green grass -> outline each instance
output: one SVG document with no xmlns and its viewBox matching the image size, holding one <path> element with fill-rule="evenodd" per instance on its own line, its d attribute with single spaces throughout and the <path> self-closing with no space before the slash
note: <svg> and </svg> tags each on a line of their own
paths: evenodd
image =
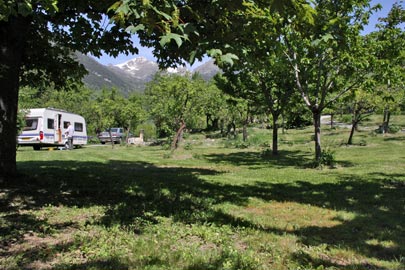
<svg viewBox="0 0 405 270">
<path fill-rule="evenodd" d="M 262 155 L 271 139 L 270 130 L 250 129 L 249 148 L 238 148 L 222 139 L 206 139 L 201 135 L 190 135 L 183 144 L 188 146 L 170 154 L 160 147 L 90 146 L 72 151 L 34 151 L 29 148 L 19 148 L 17 152 L 19 178 L 0 188 L 0 269 L 194 269 L 383 269 L 405 269 L 405 157 L 404 150 L 405 134 L 373 135 L 368 129 L 355 134 L 355 144 L 349 147 L 344 144 L 348 135 L 348 129 L 326 129 L 322 133 L 323 146 L 334 151 L 337 163 L 334 168 L 315 169 L 311 166 L 313 153 L 312 129 L 288 130 L 286 134 L 280 134 L 279 156 Z"/>
</svg>

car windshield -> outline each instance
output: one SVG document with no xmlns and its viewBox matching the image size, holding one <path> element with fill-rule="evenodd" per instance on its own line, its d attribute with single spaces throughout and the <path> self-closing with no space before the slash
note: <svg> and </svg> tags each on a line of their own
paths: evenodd
<svg viewBox="0 0 405 270">
<path fill-rule="evenodd" d="M 118 132 L 119 129 L 117 128 L 111 128 L 111 130 L 110 128 L 111 132 L 115 132 L 113 133 Z"/>
</svg>

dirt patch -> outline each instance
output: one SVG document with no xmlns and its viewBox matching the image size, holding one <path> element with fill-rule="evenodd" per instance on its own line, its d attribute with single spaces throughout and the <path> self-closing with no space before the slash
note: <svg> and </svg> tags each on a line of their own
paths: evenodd
<svg viewBox="0 0 405 270">
<path fill-rule="evenodd" d="M 20 257 L 19 266 L 28 269 L 43 270 L 52 269 L 59 262 L 63 252 L 67 251 L 73 242 L 72 238 L 73 230 L 67 229 L 55 235 L 49 236 L 42 236 L 31 231 L 24 234 L 22 238 L 18 241 L 2 247 L 2 255 L 5 257 Z"/>
</svg>

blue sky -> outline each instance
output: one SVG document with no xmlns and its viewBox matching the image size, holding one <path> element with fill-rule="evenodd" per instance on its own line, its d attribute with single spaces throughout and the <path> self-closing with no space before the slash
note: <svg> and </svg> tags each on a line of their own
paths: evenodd
<svg viewBox="0 0 405 270">
<path fill-rule="evenodd" d="M 111 64 L 115 65 L 127 61 L 136 57 L 144 57 L 151 61 L 155 61 L 152 51 L 153 49 L 149 48 L 145 48 L 138 45 L 139 54 L 135 55 L 128 55 L 122 54 L 115 58 L 109 56 L 105 54 L 96 60 L 105 65 Z M 375 25 L 378 21 L 378 18 L 386 16 L 392 6 L 398 0 L 372 0 L 371 3 L 372 6 L 379 3 L 384 7 L 376 13 L 370 18 L 370 24 L 366 27 L 364 32 L 367 33 L 373 31 Z M 135 35 L 133 38 L 135 42 L 135 44 L 139 45 L 138 39 Z M 195 63 L 191 68 L 196 67 L 202 63 Z M 203 62 L 207 61 L 209 58 L 207 57 L 203 59 Z"/>
</svg>

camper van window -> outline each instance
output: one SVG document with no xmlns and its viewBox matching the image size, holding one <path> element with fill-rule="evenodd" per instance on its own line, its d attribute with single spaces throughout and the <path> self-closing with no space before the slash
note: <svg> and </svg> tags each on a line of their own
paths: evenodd
<svg viewBox="0 0 405 270">
<path fill-rule="evenodd" d="M 48 118 L 47 121 L 47 128 L 50 129 L 54 129 L 54 119 L 52 119 Z"/>
<path fill-rule="evenodd" d="M 63 123 L 63 128 L 66 129 L 68 128 L 69 124 L 69 122 L 65 121 Z"/>
<path fill-rule="evenodd" d="M 24 128 L 22 129 L 25 131 L 36 130 L 38 125 L 38 118 L 27 118 L 26 120 L 26 124 Z"/>
<path fill-rule="evenodd" d="M 84 124 L 80 123 L 75 122 L 74 125 L 74 130 L 80 132 L 84 131 L 83 130 L 83 125 Z"/>
</svg>

